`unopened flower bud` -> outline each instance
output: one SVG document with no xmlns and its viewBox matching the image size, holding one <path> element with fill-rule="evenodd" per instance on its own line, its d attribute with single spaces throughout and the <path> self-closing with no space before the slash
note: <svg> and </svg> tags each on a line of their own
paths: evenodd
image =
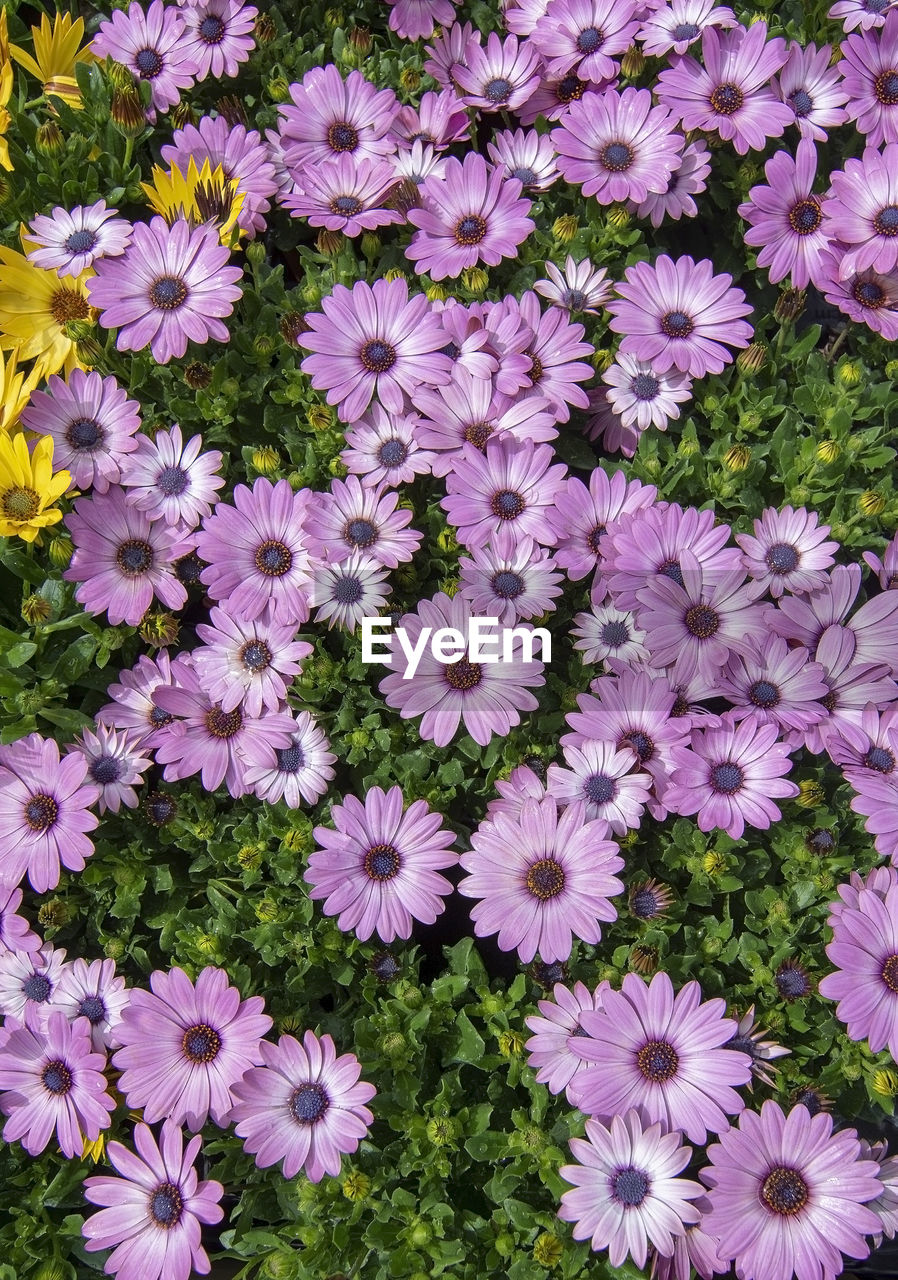
<svg viewBox="0 0 898 1280">
<path fill-rule="evenodd" d="M 862 513 L 867 516 L 879 516 L 884 510 L 886 505 L 886 501 L 883 495 L 874 490 L 867 490 L 860 495 L 858 499 L 858 505 Z"/>
<path fill-rule="evenodd" d="M 253 468 L 261 475 L 269 476 L 275 473 L 279 468 L 281 461 L 278 451 L 271 446 L 264 446 L 254 450 L 251 459 Z"/>
<path fill-rule="evenodd" d="M 49 545 L 49 556 L 52 564 L 57 568 L 63 569 L 68 567 L 71 561 L 73 553 L 73 543 L 68 537 L 59 536 L 52 539 Z"/>
<path fill-rule="evenodd" d="M 855 387 L 860 383 L 863 372 L 863 367 L 860 361 L 852 360 L 846 360 L 840 363 L 836 372 L 837 381 L 844 387 L 849 388 Z"/>
<path fill-rule="evenodd" d="M 133 79 L 128 71 L 129 86 L 113 91 L 110 106 L 110 115 L 113 124 L 121 134 L 127 138 L 136 138 L 144 132 L 147 126 L 146 112 L 139 94 L 134 87 Z"/>
<path fill-rule="evenodd" d="M 262 46 L 269 44 L 277 37 L 277 29 L 275 24 L 269 14 L 259 14 L 256 18 L 253 32 L 257 43 Z"/>
<path fill-rule="evenodd" d="M 555 1267 L 562 1257 L 564 1249 L 562 1241 L 552 1233 L 544 1232 L 535 1241 L 533 1247 L 533 1258 L 537 1264 L 547 1269 Z"/>
<path fill-rule="evenodd" d="M 64 143 L 64 136 L 55 121 L 47 121 L 38 127 L 35 139 L 35 146 L 38 151 L 46 155 L 56 154 L 62 150 Z"/>
<path fill-rule="evenodd" d="M 290 96 L 290 87 L 288 82 L 284 76 L 277 76 L 269 80 L 266 87 L 269 98 L 275 102 L 285 102 Z"/>
<path fill-rule="evenodd" d="M 21 608 L 21 615 L 24 621 L 33 626 L 47 622 L 52 615 L 52 607 L 49 601 L 39 593 L 31 593 L 23 602 Z"/>
<path fill-rule="evenodd" d="M 296 345 L 299 337 L 304 333 L 309 331 L 310 327 L 301 313 L 292 311 L 285 314 L 280 320 L 279 327 L 280 332 L 285 342 L 292 346 Z"/>
<path fill-rule="evenodd" d="M 266 249 L 264 243 L 260 240 L 256 239 L 249 242 L 245 250 L 247 258 L 251 265 L 258 266 L 264 262 L 266 257 Z"/>
<path fill-rule="evenodd" d="M 728 470 L 734 473 L 744 471 L 750 463 L 751 459 L 751 451 L 745 444 L 738 444 L 731 447 L 724 456 L 724 464 Z"/>
<path fill-rule="evenodd" d="M 480 267 L 471 267 L 464 270 L 461 275 L 461 279 L 463 287 L 472 293 L 479 294 L 485 291 L 489 283 L 489 276 L 487 271 Z"/>
<path fill-rule="evenodd" d="M 444 301 L 448 295 L 446 289 L 441 283 L 431 283 L 426 290 L 426 297 L 431 302 Z"/>
<path fill-rule="evenodd" d="M 579 229 L 579 224 L 577 218 L 572 215 L 562 215 L 554 221 L 552 228 L 552 234 L 554 238 L 562 243 L 568 243 L 573 240 L 578 233 Z"/>
<path fill-rule="evenodd" d="M 792 288 L 787 288 L 780 295 L 774 307 L 774 318 L 781 323 L 794 320 L 800 315 L 804 308 L 806 295 L 803 290 Z"/>
<path fill-rule="evenodd" d="M 316 238 L 316 249 L 324 256 L 332 257 L 338 254 L 345 243 L 345 237 L 341 231 L 325 229 L 320 230 Z"/>
<path fill-rule="evenodd" d="M 639 47 L 634 45 L 629 48 L 625 53 L 621 61 L 621 70 L 624 76 L 631 78 L 635 78 L 639 76 L 645 68 L 646 59 Z"/>
<path fill-rule="evenodd" d="M 796 798 L 796 803 L 805 808 L 814 808 L 819 807 L 825 802 L 825 792 L 819 783 L 811 779 L 804 779 L 799 784 L 799 794 Z"/>
<path fill-rule="evenodd" d="M 821 442 L 817 445 L 816 454 L 819 461 L 825 464 L 830 464 L 836 460 L 841 454 L 841 447 L 837 441 L 833 440 L 826 440 Z"/>
<path fill-rule="evenodd" d="M 739 353 L 736 360 L 737 366 L 742 373 L 753 373 L 758 371 L 766 364 L 767 350 L 766 346 L 763 342 L 755 341 Z"/>
</svg>

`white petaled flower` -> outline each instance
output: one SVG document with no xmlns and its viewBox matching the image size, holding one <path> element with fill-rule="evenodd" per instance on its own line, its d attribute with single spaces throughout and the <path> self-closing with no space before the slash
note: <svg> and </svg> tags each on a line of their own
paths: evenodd
<svg viewBox="0 0 898 1280">
<path fill-rule="evenodd" d="M 320 564 L 315 573 L 311 603 L 317 605 L 316 622 L 328 621 L 329 630 L 338 627 L 354 633 L 363 618 L 379 614 L 392 588 L 386 583 L 387 569 L 362 551 L 354 550 L 349 557 L 338 564 Z"/>
<path fill-rule="evenodd" d="M 666 429 L 667 421 L 680 418 L 679 404 L 692 399 L 692 378 L 674 368 L 660 374 L 649 362 L 638 360 L 630 355 L 618 353 L 616 360 L 602 375 L 603 381 L 608 385 L 607 400 L 625 428 L 635 426 L 640 432 L 652 425 L 662 431 Z"/>
<path fill-rule="evenodd" d="M 36 246 L 25 255 L 35 266 L 47 270 L 56 270 L 60 277 L 81 275 L 97 258 L 121 255 L 128 246 L 132 232 L 132 224 L 117 216 L 117 209 L 107 209 L 104 199 L 91 206 L 77 206 L 69 211 L 57 206 L 50 215 L 36 215 L 32 222 L 25 242 Z"/>
<path fill-rule="evenodd" d="M 519 130 L 513 131 L 507 130 L 496 134 L 487 144 L 488 155 L 497 166 L 504 167 L 508 176 L 519 180 L 525 190 L 545 191 L 560 177 L 556 165 L 557 155 L 548 135 L 540 135 L 534 130 Z"/>
<path fill-rule="evenodd" d="M 574 312 L 597 315 L 613 291 L 612 282 L 607 279 L 607 271 L 603 268 L 595 268 L 589 259 L 578 262 L 568 254 L 563 274 L 554 263 L 546 262 L 545 267 L 549 278 L 536 281 L 533 287 L 535 291 L 560 308 Z"/>
<path fill-rule="evenodd" d="M 137 796 L 134 788 L 143 782 L 142 776 L 151 766 L 151 758 L 142 752 L 140 735 L 136 732 L 119 730 L 98 721 L 94 731 L 85 728 L 79 738 L 67 748 L 68 752 L 80 752 L 88 762 L 87 780 L 100 789 L 98 804 L 100 815 L 108 811 L 119 813 L 122 804 L 132 809 L 137 807 Z"/>
<path fill-rule="evenodd" d="M 576 637 L 574 648 L 582 652 L 584 663 L 596 663 L 613 657 L 631 665 L 650 658 L 649 652 L 644 643 L 646 634 L 635 625 L 635 614 L 609 606 L 595 607 L 589 612 L 578 613 L 575 617 L 571 634 Z"/>
<path fill-rule="evenodd" d="M 246 784 L 258 798 L 272 804 L 282 800 L 291 808 L 299 808 L 302 802 L 312 805 L 326 793 L 335 772 L 331 766 L 337 757 L 329 750 L 329 741 L 311 714 L 304 711 L 296 715 L 296 730 L 288 747 L 275 749 L 276 765 L 249 765 L 246 771 Z"/>
<path fill-rule="evenodd" d="M 564 805 L 579 800 L 586 801 L 586 818 L 603 821 L 619 837 L 628 830 L 638 827 L 651 790 L 652 780 L 646 772 L 632 772 L 637 763 L 636 752 L 630 748 L 618 749 L 614 743 L 586 740 L 579 748 L 569 745 L 564 748 L 565 768 L 555 763 L 549 766 L 547 778 L 547 792 Z"/>
</svg>

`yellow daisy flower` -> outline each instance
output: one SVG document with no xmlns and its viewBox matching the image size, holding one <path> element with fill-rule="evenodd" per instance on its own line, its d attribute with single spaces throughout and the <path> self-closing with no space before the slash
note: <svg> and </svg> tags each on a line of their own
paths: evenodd
<svg viewBox="0 0 898 1280">
<path fill-rule="evenodd" d="M 33 371 L 27 376 L 17 368 L 19 351 L 16 347 L 5 357 L 0 349 L 0 431 L 11 431 L 17 424 L 22 410 L 26 405 L 31 395 L 41 380 Z"/>
<path fill-rule="evenodd" d="M 71 473 L 66 470 L 52 473 L 53 439 L 49 435 L 39 439 L 30 455 L 25 436 L 21 433 L 14 436 L 0 435 L 0 536 L 18 536 L 27 542 L 33 542 L 42 528 L 57 523 L 62 517 L 62 512 L 54 505 L 71 484 Z"/>
<path fill-rule="evenodd" d="M 84 19 L 79 17 L 74 23 L 70 15 L 56 13 L 52 28 L 47 13 L 42 16 L 40 27 L 31 27 L 35 55 L 15 45 L 9 46 L 13 59 L 42 83 L 44 94 L 52 94 L 64 99 L 71 107 L 79 110 L 82 106 L 81 94 L 75 76 L 75 63 L 97 61 L 89 46 L 80 48 L 84 33 Z"/>
<path fill-rule="evenodd" d="M 190 157 L 186 176 L 174 163 L 167 171 L 158 166 L 153 167 L 153 182 L 141 184 L 152 209 L 163 216 L 170 225 L 182 218 L 196 226 L 213 221 L 219 226 L 221 244 L 231 247 L 242 233 L 236 224 L 245 199 L 245 194 L 239 190 L 237 180 L 226 178 L 221 164 L 213 170 L 208 159 L 203 162 L 202 169 L 198 169 L 194 158 Z"/>
<path fill-rule="evenodd" d="M 68 375 L 74 368 L 84 367 L 77 356 L 75 341 L 67 335 L 66 326 L 69 321 L 86 321 L 92 317 L 85 283 L 94 273 L 90 268 L 77 277 L 60 278 L 54 270 L 44 270 L 31 263 L 21 252 L 0 246 L 0 349 L 8 350 L 17 347 L 19 360 L 36 360 L 35 373 L 44 379 L 63 368 Z"/>
<path fill-rule="evenodd" d="M 10 172 L 13 168 L 5 135 L 11 118 L 6 106 L 13 90 L 13 70 L 10 58 L 6 9 L 0 9 L 0 166 Z"/>
</svg>

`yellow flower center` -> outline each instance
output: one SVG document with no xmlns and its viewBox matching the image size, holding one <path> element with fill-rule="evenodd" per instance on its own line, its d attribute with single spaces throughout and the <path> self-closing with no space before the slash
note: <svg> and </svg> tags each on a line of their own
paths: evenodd
<svg viewBox="0 0 898 1280">
<path fill-rule="evenodd" d="M 33 518 L 40 510 L 40 502 L 39 495 L 32 489 L 21 486 L 17 486 L 3 491 L 0 497 L 0 506 L 6 518 L 16 521 L 27 521 Z"/>
<path fill-rule="evenodd" d="M 88 318 L 89 308 L 87 300 L 78 292 L 72 289 L 63 287 L 54 292 L 50 300 L 50 312 L 58 324 L 63 325 L 70 320 L 84 320 Z"/>
</svg>

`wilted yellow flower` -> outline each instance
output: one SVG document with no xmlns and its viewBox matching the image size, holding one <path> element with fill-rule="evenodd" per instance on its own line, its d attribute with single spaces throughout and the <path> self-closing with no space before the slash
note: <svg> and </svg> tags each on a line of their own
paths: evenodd
<svg viewBox="0 0 898 1280">
<path fill-rule="evenodd" d="M 5 356 L 0 350 L 0 430 L 10 431 L 17 425 L 20 414 L 40 380 L 33 371 L 27 376 L 17 368 L 19 351 L 16 347 Z"/>
<path fill-rule="evenodd" d="M 85 1137 L 84 1142 L 81 1160 L 85 1160 L 89 1157 L 95 1165 L 103 1158 L 105 1147 L 105 1135 L 101 1132 L 96 1140 L 92 1142 Z"/>
<path fill-rule="evenodd" d="M 191 155 L 185 175 L 175 163 L 167 171 L 160 166 L 154 166 L 152 183 L 140 183 L 152 209 L 163 216 L 170 226 L 181 218 L 196 226 L 209 222 L 217 223 L 222 245 L 233 245 L 241 233 L 238 222 L 246 194 L 239 190 L 237 179 L 227 179 L 220 164 L 213 170 L 207 158 L 200 169 Z"/>
<path fill-rule="evenodd" d="M 88 320 L 91 312 L 85 283 L 94 273 L 90 268 L 79 276 L 60 279 L 55 270 L 44 270 L 34 265 L 22 254 L 13 249 L 0 246 L 0 350 L 18 349 L 18 360 L 36 360 L 33 375 L 36 380 L 42 380 L 63 368 L 68 375 L 73 369 L 83 367 L 77 354 L 75 341 L 67 334 L 66 325 L 72 320 Z"/>
<path fill-rule="evenodd" d="M 57 96 L 65 100 L 69 106 L 79 110 L 82 106 L 81 94 L 75 76 L 75 64 L 97 61 L 88 44 L 83 50 L 80 46 L 84 35 L 84 19 L 79 17 L 74 23 L 69 14 L 56 13 L 51 31 L 49 16 L 43 14 L 40 27 L 31 27 L 34 49 L 34 55 L 15 45 L 8 46 L 13 59 L 42 83 L 44 94 Z"/>
<path fill-rule="evenodd" d="M 71 474 L 64 469 L 54 475 L 52 471 L 53 439 L 49 436 L 41 437 L 30 455 L 24 435 L 9 436 L 3 433 L 0 437 L 0 536 L 20 536 L 25 542 L 33 542 L 42 528 L 60 521 L 63 513 L 54 505 L 71 484 Z"/>
</svg>

